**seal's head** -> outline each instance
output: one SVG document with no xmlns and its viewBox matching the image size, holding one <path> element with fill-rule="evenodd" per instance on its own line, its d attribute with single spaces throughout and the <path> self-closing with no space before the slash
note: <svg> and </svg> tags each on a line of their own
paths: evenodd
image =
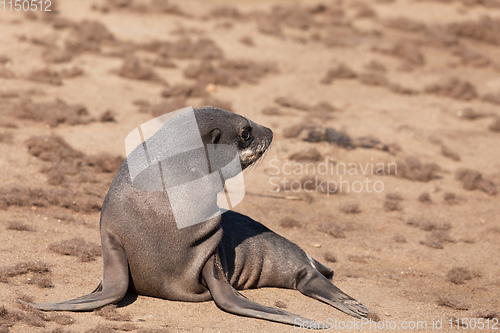
<svg viewBox="0 0 500 333">
<path fill-rule="evenodd" d="M 273 134 L 269 128 L 259 125 L 244 117 L 231 112 L 213 107 L 203 107 L 194 110 L 202 138 L 205 144 L 233 146 L 237 148 L 242 170 L 256 162 L 265 152 L 272 142 Z"/>
</svg>

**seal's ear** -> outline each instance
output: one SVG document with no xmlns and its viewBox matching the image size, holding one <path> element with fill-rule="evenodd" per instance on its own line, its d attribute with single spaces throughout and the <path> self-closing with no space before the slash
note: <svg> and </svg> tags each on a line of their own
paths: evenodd
<svg viewBox="0 0 500 333">
<path fill-rule="evenodd" d="M 211 131 L 211 140 L 213 144 L 218 144 L 221 138 L 221 133 L 222 133 L 220 129 L 217 128 Z"/>
</svg>

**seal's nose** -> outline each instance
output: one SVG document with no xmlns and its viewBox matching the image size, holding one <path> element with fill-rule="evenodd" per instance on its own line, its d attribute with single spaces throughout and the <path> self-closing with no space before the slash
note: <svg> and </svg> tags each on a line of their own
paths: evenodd
<svg viewBox="0 0 500 333">
<path fill-rule="evenodd" d="M 273 133 L 272 130 L 266 127 L 264 127 L 264 131 L 265 139 L 271 141 L 272 141 L 273 137 Z"/>
</svg>

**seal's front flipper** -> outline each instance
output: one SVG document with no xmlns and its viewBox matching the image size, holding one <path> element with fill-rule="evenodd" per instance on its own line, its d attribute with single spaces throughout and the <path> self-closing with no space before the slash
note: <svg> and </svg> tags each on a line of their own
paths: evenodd
<svg viewBox="0 0 500 333">
<path fill-rule="evenodd" d="M 202 276 L 207 285 L 214 300 L 217 306 L 223 310 L 234 314 L 293 325 L 301 325 L 306 322 L 308 326 L 314 326 L 314 321 L 276 308 L 265 306 L 250 300 L 238 292 L 229 284 L 224 276 L 221 268 L 216 263 L 214 254 L 203 267 Z"/>
<path fill-rule="evenodd" d="M 114 293 L 112 289 L 108 292 L 97 292 L 69 300 L 51 303 L 27 303 L 23 301 L 19 300 L 20 303 L 25 304 L 37 309 L 48 311 L 88 311 L 93 310 L 118 301 L 124 296 L 121 295 L 119 296 Z"/>
<path fill-rule="evenodd" d="M 50 303 L 27 303 L 19 300 L 20 303 L 25 304 L 37 309 L 49 311 L 89 311 L 109 304 L 116 303 L 124 297 L 127 291 L 129 283 L 129 276 L 128 263 L 125 251 L 119 241 L 104 230 L 101 231 L 103 258 L 103 278 L 97 288 L 90 294 L 69 300 Z"/>
<path fill-rule="evenodd" d="M 329 281 L 325 276 L 315 272 L 308 272 L 298 277 L 296 287 L 299 291 L 308 296 L 326 303 L 351 316 L 358 318 L 367 316 L 368 310 L 365 306 L 353 298 L 343 292 Z"/>
<path fill-rule="evenodd" d="M 94 293 L 102 291 L 103 287 L 102 286 L 103 282 L 102 278 L 98 285 L 91 293 Z"/>
</svg>

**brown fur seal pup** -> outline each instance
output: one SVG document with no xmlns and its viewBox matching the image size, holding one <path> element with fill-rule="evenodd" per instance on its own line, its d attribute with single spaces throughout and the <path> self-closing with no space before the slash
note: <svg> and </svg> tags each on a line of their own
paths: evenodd
<svg viewBox="0 0 500 333">
<path fill-rule="evenodd" d="M 309 296 L 326 303 L 354 317 L 366 316 L 368 311 L 365 306 L 344 293 L 330 282 L 333 271 L 312 258 L 296 245 L 246 216 L 230 211 L 216 215 L 216 195 L 222 188 L 218 181 L 212 181 L 197 190 L 207 196 L 193 206 L 185 207 L 196 218 L 207 216 L 202 222 L 180 228 L 164 183 L 171 178 L 173 188 L 185 182 L 196 181 L 208 175 L 226 172 L 225 180 L 236 175 L 238 168 L 228 173 L 221 167 L 233 159 L 231 149 L 218 149 L 224 145 L 232 147 L 237 156 L 240 171 L 256 162 L 264 153 L 272 141 L 272 131 L 234 113 L 211 107 L 194 109 L 194 115 L 203 145 L 203 152 L 218 151 L 218 160 L 210 159 L 208 170 L 198 162 L 199 148 L 172 154 L 149 153 L 147 161 L 168 160 L 167 164 L 161 163 L 156 167 L 144 165 L 142 170 L 131 177 L 131 156 L 139 156 L 141 146 L 136 148 L 121 166 L 111 185 L 102 207 L 100 225 L 103 266 L 103 277 L 100 284 L 91 294 L 62 302 L 30 304 L 37 309 L 76 311 L 92 310 L 121 300 L 129 289 L 139 294 L 174 300 L 199 302 L 213 299 L 219 308 L 231 313 L 294 325 L 309 320 L 280 309 L 263 306 L 242 296 L 236 289 L 266 287 L 278 287 L 296 289 Z M 166 145 L 181 146 L 184 142 L 168 142 L 183 135 L 179 129 L 180 124 L 189 122 L 178 117 L 175 127 L 165 126 L 144 143 L 164 149 Z M 159 171 L 164 182 L 159 185 L 154 182 Z"/>
</svg>

